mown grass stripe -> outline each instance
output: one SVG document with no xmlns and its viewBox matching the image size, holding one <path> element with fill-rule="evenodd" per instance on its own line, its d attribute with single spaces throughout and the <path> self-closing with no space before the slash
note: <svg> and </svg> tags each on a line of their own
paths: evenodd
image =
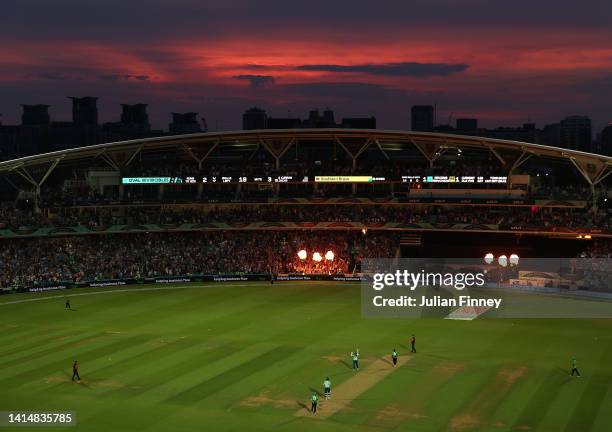
<svg viewBox="0 0 612 432">
<path fill-rule="evenodd" d="M 491 418 L 497 409 L 511 391 L 516 382 L 522 378 L 527 371 L 526 366 L 514 365 L 507 365 L 501 367 L 491 376 L 463 409 L 451 418 L 449 423 L 450 429 L 458 429 L 480 427 L 489 424 Z"/>
<path fill-rule="evenodd" d="M 302 349 L 301 347 L 279 346 L 258 356 L 227 371 L 202 382 L 178 394 L 171 397 L 166 401 L 174 403 L 189 404 L 194 403 L 212 396 L 220 390 L 236 384 L 242 380 L 256 372 L 270 367 Z"/>
<path fill-rule="evenodd" d="M 132 398 L 169 381 L 190 373 L 195 369 L 211 361 L 218 360 L 221 353 L 238 351 L 239 345 L 234 342 L 227 342 L 209 350 L 203 350 L 208 342 L 202 342 L 191 347 L 175 353 L 160 361 L 149 364 L 147 368 L 143 368 L 139 371 L 127 370 L 120 371 L 115 377 L 119 379 L 123 379 L 128 378 L 130 384 L 137 384 L 138 386 L 122 389 L 113 389 L 106 392 Z"/>
<path fill-rule="evenodd" d="M 87 374 L 90 379 L 105 379 L 116 380 L 117 372 L 123 371 L 128 372 L 142 367 L 152 360 L 157 361 L 169 355 L 177 352 L 177 348 L 181 346 L 192 346 L 197 342 L 193 341 L 189 342 L 182 341 L 152 348 L 146 345 L 152 341 L 145 343 L 131 346 L 121 351 L 116 351 L 108 357 L 100 357 L 92 361 L 87 363 Z M 46 388 L 46 390 L 52 390 L 62 383 L 57 383 Z"/>
<path fill-rule="evenodd" d="M 63 328 L 61 329 L 47 330 L 41 331 L 41 329 L 35 329 L 27 333 L 14 338 L 4 338 L 0 339 L 0 346 L 6 349 L 0 351 L 0 358 L 16 353 L 28 350 L 40 346 L 42 340 L 47 340 L 50 338 L 56 338 L 65 336 L 70 334 L 74 334 L 74 330 Z"/>
<path fill-rule="evenodd" d="M 336 304 L 331 302 L 323 307 L 320 306 L 320 301 L 317 296 L 311 295 L 290 305 L 285 304 L 280 313 L 272 313 L 266 314 L 265 318 L 259 320 L 255 320 L 249 323 L 249 327 L 260 328 L 266 328 L 266 339 L 259 341 L 270 340 L 278 341 L 281 335 L 292 335 L 296 333 L 303 335 L 300 343 L 308 345 L 310 340 L 314 340 L 321 341 L 322 335 L 317 332 L 307 331 L 313 328 L 314 323 L 325 322 L 332 320 L 343 312 L 349 311 L 353 306 L 344 302 Z M 339 289 L 328 295 L 330 298 L 340 297 L 345 294 L 344 290 Z M 341 330 L 331 328 L 326 330 L 325 336 L 329 336 L 331 333 Z M 226 333 L 228 337 L 233 333 Z M 294 319 L 299 316 L 303 319 Z"/>
<path fill-rule="evenodd" d="M 82 352 L 77 349 L 69 353 L 57 352 L 57 354 L 64 357 L 60 360 L 55 360 L 34 368 L 26 370 L 11 377 L 0 381 L 0 385 L 6 385 L 10 384 L 15 385 L 21 382 L 26 382 L 42 378 L 54 372 L 69 371 L 73 360 L 78 359 L 83 366 L 81 370 L 82 376 L 86 376 L 87 372 L 86 364 L 88 359 L 104 356 L 127 347 L 144 342 L 151 339 L 151 336 L 144 336 L 140 335 L 127 338 Z"/>
<path fill-rule="evenodd" d="M 596 419 L 605 397 L 612 382 L 612 374 L 596 373 L 589 378 L 586 388 L 579 399 L 571 417 L 568 422 L 565 428 L 565 432 L 586 431 L 590 431 Z"/>
<path fill-rule="evenodd" d="M 128 315 L 122 320 L 122 324 L 126 324 L 129 322 L 142 323 L 142 327 L 150 324 L 149 317 L 155 316 L 155 325 L 159 325 L 160 321 L 170 318 L 174 320 L 179 316 L 183 316 L 193 311 L 201 310 L 203 306 L 210 307 L 224 301 L 229 301 L 228 297 L 219 295 L 215 296 L 207 295 L 205 303 L 203 303 L 201 298 L 194 296 L 195 292 L 179 292 L 178 301 L 166 303 L 159 307 L 152 310 L 148 308 L 143 309 L 134 314 Z M 178 293 L 171 293 L 176 296 Z"/>
<path fill-rule="evenodd" d="M 162 291 L 156 295 L 150 296 L 143 296 L 136 292 L 127 292 L 123 295 L 119 297 L 113 296 L 105 296 L 98 298 L 85 297 L 80 303 L 73 299 L 73 308 L 75 311 L 75 316 L 74 320 L 85 320 L 87 323 L 107 326 L 112 325 L 114 317 L 120 318 L 122 323 L 124 318 L 128 317 L 130 312 L 139 311 L 153 311 L 157 305 L 162 306 L 167 304 L 169 298 L 174 300 L 173 292 L 169 291 Z"/>
<path fill-rule="evenodd" d="M 577 431 L 586 431 L 591 430 L 603 403 L 605 396 L 609 389 L 612 382 L 612 375 L 609 369 L 612 362 L 612 339 L 602 354 L 601 358 L 600 365 L 606 372 L 600 371 L 592 374 L 589 379 L 586 388 L 582 394 L 565 429 L 566 432 Z"/>
<path fill-rule="evenodd" d="M 162 403 L 172 396 L 182 392 L 194 386 L 195 383 L 204 381 L 221 374 L 250 360 L 278 346 L 277 344 L 265 344 L 255 343 L 247 345 L 241 345 L 233 351 L 227 352 L 217 351 L 217 356 L 206 363 L 203 362 L 184 372 L 179 370 L 180 374 L 176 375 L 174 371 L 169 371 L 170 375 L 161 378 L 151 385 L 149 389 L 141 395 L 142 401 L 146 400 L 150 403 Z"/>
<path fill-rule="evenodd" d="M 0 369 L 5 369 L 13 366 L 22 364 L 33 361 L 37 362 L 47 355 L 61 351 L 88 340 L 93 340 L 106 334 L 103 332 L 88 332 L 90 333 L 81 334 L 77 336 L 59 341 L 55 340 L 44 343 L 37 341 L 31 345 L 31 348 L 44 347 L 49 347 L 38 350 L 23 350 L 25 349 L 15 350 L 13 354 L 17 354 L 17 357 L 0 363 Z M 5 355 L 2 357 L 10 357 L 9 355 Z"/>
<path fill-rule="evenodd" d="M 238 299 L 232 296 L 231 309 L 229 312 L 222 312 L 222 308 L 215 311 L 216 315 L 206 316 L 202 317 L 195 325 L 191 325 L 177 330 L 188 334 L 197 334 L 210 328 L 214 330 L 216 335 L 220 334 L 224 335 L 248 326 L 257 321 L 258 316 L 268 316 L 280 311 L 286 310 L 287 305 L 283 300 L 296 295 L 296 291 L 300 292 L 306 289 L 303 287 L 299 288 L 285 291 L 281 296 L 277 295 L 277 300 L 273 304 L 263 295 L 258 294 L 255 299 Z M 251 320 L 245 320 L 244 316 L 249 316 Z"/>
<path fill-rule="evenodd" d="M 528 428 L 533 430 L 537 429 L 557 395 L 560 388 L 567 377 L 564 373 L 557 369 L 554 369 L 549 371 L 536 391 L 525 405 L 524 409 L 522 410 L 513 426 L 515 429 L 521 429 Z"/>
<path fill-rule="evenodd" d="M 0 331 L 0 340 L 2 340 L 2 345 L 4 346 L 9 344 L 14 341 L 18 341 L 27 336 L 37 333 L 41 333 L 41 328 L 37 326 L 33 326 L 28 324 L 27 326 L 20 325 L 14 326 L 8 325 L 4 326 L 4 330 Z M 46 325 L 44 329 L 46 332 L 50 332 L 64 330 L 63 328 L 57 327 L 52 328 Z"/>
</svg>

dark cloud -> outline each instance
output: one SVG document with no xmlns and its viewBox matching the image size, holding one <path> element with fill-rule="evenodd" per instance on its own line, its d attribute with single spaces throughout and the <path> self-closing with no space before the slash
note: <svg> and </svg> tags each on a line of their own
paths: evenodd
<svg viewBox="0 0 612 432">
<path fill-rule="evenodd" d="M 369 100 L 390 97 L 400 97 L 405 92 L 386 86 L 372 83 L 356 82 L 316 82 L 314 83 L 304 83 L 288 84 L 281 86 L 284 90 L 293 95 L 300 96 L 306 96 L 314 98 L 329 99 L 340 98 L 342 99 L 346 98 L 354 100 L 359 99 Z"/>
<path fill-rule="evenodd" d="M 275 76 L 265 75 L 253 75 L 247 74 L 245 75 L 237 75 L 232 77 L 233 79 L 247 81 L 250 83 L 251 88 L 257 88 L 272 85 L 276 82 Z"/>
<path fill-rule="evenodd" d="M 465 64 L 429 63 L 407 62 L 400 62 L 396 63 L 372 64 L 348 65 L 327 64 L 323 65 L 303 65 L 296 68 L 298 70 L 349 73 L 353 72 L 370 74 L 375 75 L 400 76 L 415 76 L 419 77 L 430 76 L 444 76 L 449 74 L 462 72 L 468 69 L 469 65 Z"/>
<path fill-rule="evenodd" d="M 252 63 L 241 66 L 244 69 L 256 71 L 268 71 L 272 70 L 276 71 L 281 70 L 293 70 L 293 68 L 285 65 L 269 65 L 255 64 Z"/>
<path fill-rule="evenodd" d="M 107 74 L 101 75 L 98 78 L 104 81 L 135 81 L 146 82 L 150 80 L 150 76 L 146 75 L 120 74 Z"/>
<path fill-rule="evenodd" d="M 65 74 L 61 72 L 43 72 L 38 75 L 38 77 L 47 80 L 58 80 L 56 81 L 69 79 L 69 77 Z"/>
<path fill-rule="evenodd" d="M 44 80 L 56 81 L 77 80 L 86 80 L 91 79 L 92 76 L 99 80 L 107 82 L 117 82 L 126 81 L 146 82 L 150 81 L 151 77 L 144 74 L 120 74 L 120 73 L 96 75 L 95 71 L 79 68 L 68 68 L 67 72 L 54 71 L 44 72 L 37 74 L 37 77 Z"/>
</svg>

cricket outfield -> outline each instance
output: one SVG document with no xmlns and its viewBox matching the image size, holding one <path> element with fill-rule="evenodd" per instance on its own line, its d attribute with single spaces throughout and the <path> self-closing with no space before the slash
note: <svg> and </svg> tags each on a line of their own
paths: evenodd
<svg viewBox="0 0 612 432">
<path fill-rule="evenodd" d="M 609 431 L 612 420 L 612 320 L 508 319 L 478 319 L 471 321 L 432 319 L 361 319 L 359 283 L 265 283 L 198 285 L 78 289 L 56 292 L 0 296 L 0 411 L 75 411 L 78 424 L 71 431 L 237 431 L 502 431 Z M 312 391 L 322 392 L 322 382 L 328 375 L 332 382 L 332 398 L 328 402 L 321 397 L 316 417 L 307 412 Z M 352 372 L 349 352 L 359 347 L 361 371 Z M 81 383 L 70 382 L 72 361 L 80 361 Z M 569 378 L 570 358 L 576 356 L 582 378 Z M 399 351 L 399 366 L 393 369 L 390 356 L 393 347 Z M 410 354 L 409 337 L 416 334 L 418 353 Z M 64 310 L 64 295 L 69 295 L 74 310 Z"/>
</svg>

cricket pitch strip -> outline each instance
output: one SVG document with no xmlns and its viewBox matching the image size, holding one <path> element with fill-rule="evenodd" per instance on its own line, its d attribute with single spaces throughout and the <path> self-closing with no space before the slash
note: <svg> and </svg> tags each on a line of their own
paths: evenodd
<svg viewBox="0 0 612 432">
<path fill-rule="evenodd" d="M 393 372 L 407 363 L 412 357 L 403 357 L 394 368 L 388 358 L 380 358 L 376 360 L 366 368 L 362 368 L 359 372 L 355 372 L 353 377 L 332 389 L 332 394 L 331 399 L 327 400 L 321 399 L 318 405 L 317 413 L 313 415 L 309 409 L 300 409 L 294 415 L 300 417 L 312 416 L 314 418 L 324 419 L 329 417 L 348 406 L 351 402 Z"/>
</svg>

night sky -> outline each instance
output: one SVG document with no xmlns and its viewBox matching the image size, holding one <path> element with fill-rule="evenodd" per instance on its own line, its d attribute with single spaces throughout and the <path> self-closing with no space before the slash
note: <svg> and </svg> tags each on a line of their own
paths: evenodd
<svg viewBox="0 0 612 432">
<path fill-rule="evenodd" d="M 477 117 L 483 126 L 518 125 L 530 119 L 540 126 L 574 113 L 591 116 L 596 132 L 612 119 L 612 0 L 444 0 L 352 1 L 140 0 L 2 0 L 0 7 L 0 118 L 3 124 L 16 124 L 20 122 L 21 104 L 50 103 L 52 120 L 70 120 L 70 102 L 66 96 L 99 96 L 100 121 L 119 121 L 120 103 L 148 103 L 150 119 L 155 127 L 167 128 L 171 112 L 194 111 L 207 118 L 210 130 L 241 128 L 241 112 L 254 105 L 265 108 L 271 116 L 305 116 L 311 108 L 334 108 L 337 118 L 376 115 L 379 128 L 409 129 L 411 104 L 438 104 L 438 123 L 446 123 L 452 112 L 454 117 Z"/>
</svg>

